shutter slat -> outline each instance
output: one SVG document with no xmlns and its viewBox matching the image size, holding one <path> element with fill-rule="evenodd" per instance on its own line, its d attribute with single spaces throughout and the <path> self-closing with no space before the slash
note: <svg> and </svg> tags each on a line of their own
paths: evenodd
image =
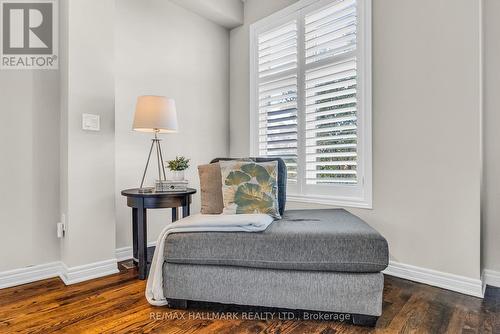
<svg viewBox="0 0 500 334">
<path fill-rule="evenodd" d="M 272 131 L 284 129 L 287 129 L 296 128 L 296 120 L 285 120 L 287 121 L 282 121 L 273 123 L 269 123 L 260 129 L 267 129 L 269 134 Z"/>
<path fill-rule="evenodd" d="M 322 94 L 317 94 L 306 98 L 306 105 L 311 105 L 323 100 L 348 95 L 356 94 L 356 89 L 343 89 L 345 90 L 334 91 L 336 92 L 325 93 L 323 93 L 328 91 L 329 90 L 322 91 Z"/>
<path fill-rule="evenodd" d="M 271 127 L 277 125 L 285 125 L 292 124 L 296 125 L 297 122 L 296 117 L 297 116 L 289 116 L 291 117 L 269 120 L 267 121 L 270 128 Z"/>
<path fill-rule="evenodd" d="M 308 74 L 306 79 L 306 83 L 309 83 L 310 80 L 321 78 L 325 78 L 328 76 L 343 73 L 341 72 L 351 71 L 352 73 L 352 69 L 356 69 L 356 59 L 349 59 L 335 64 L 330 64 L 326 66 L 311 70 L 307 72 Z M 355 77 L 356 74 L 355 71 L 349 76 Z M 338 80 L 343 77 L 335 78 L 333 80 Z"/>
<path fill-rule="evenodd" d="M 271 59 L 270 61 L 259 63 L 259 71 L 262 72 L 282 67 L 283 66 L 292 63 L 296 63 L 297 61 L 297 54 L 295 53 L 288 53 L 284 55 L 283 56 Z"/>
<path fill-rule="evenodd" d="M 294 75 L 287 77 L 281 78 L 274 81 L 271 81 L 264 83 L 259 84 L 259 95 L 266 94 L 272 94 L 276 91 L 281 90 L 285 87 L 292 85 L 296 87 L 297 85 L 297 77 L 295 73 Z"/>
<path fill-rule="evenodd" d="M 356 121 L 357 119 L 356 115 L 351 115 L 353 116 L 338 117 L 328 118 L 310 121 L 306 123 L 306 128 L 307 130 L 311 129 L 315 129 L 318 126 L 328 124 L 332 124 L 332 125 L 336 123 L 351 122 Z"/>
<path fill-rule="evenodd" d="M 357 157 L 357 153 L 355 152 L 335 152 L 331 153 L 318 153 L 308 154 L 308 157 L 321 158 L 328 158 L 347 157 Z"/>
<path fill-rule="evenodd" d="M 306 57 L 318 55 L 322 52 L 325 52 L 343 47 L 349 45 L 355 45 L 356 41 L 356 36 L 355 32 L 351 32 L 345 35 L 342 35 L 337 38 L 333 39 L 326 39 L 327 35 L 320 43 L 315 41 L 308 44 L 306 48 Z"/>
<path fill-rule="evenodd" d="M 316 145 L 306 146 L 306 149 L 309 150 L 328 149 L 337 149 L 356 148 L 357 146 L 356 142 L 351 144 L 344 144 L 324 145 Z"/>
<path fill-rule="evenodd" d="M 259 105 L 260 111 L 261 113 L 265 112 L 269 112 L 283 110 L 288 110 L 296 105 L 296 103 L 295 99 L 289 100 L 291 99 L 285 99 L 282 98 L 278 99 L 270 100 L 270 102 L 275 102 L 273 103 L 267 103 L 260 106 Z"/>
<path fill-rule="evenodd" d="M 351 54 L 356 48 L 356 44 L 354 43 L 343 43 L 343 45 L 338 47 L 333 47 L 326 50 L 322 50 L 321 52 L 317 53 L 311 53 L 311 54 L 307 56 L 306 61 L 307 64 L 314 62 L 320 61 L 326 59 L 330 57 L 338 56 L 347 54 Z"/>
<path fill-rule="evenodd" d="M 306 179 L 308 185 L 309 184 L 327 184 L 331 183 L 340 184 L 357 184 L 357 179 L 334 178 L 326 178 L 322 177 L 321 179 L 315 178 L 310 179 Z"/>
<path fill-rule="evenodd" d="M 356 24 L 356 17 L 353 15 L 347 15 L 336 20 L 329 25 L 326 25 L 313 30 L 308 33 L 305 38 L 306 42 L 308 42 L 320 37 L 330 34 L 331 32 L 338 31 L 340 28 L 352 25 L 352 24 Z"/>
<path fill-rule="evenodd" d="M 261 102 L 267 99 L 273 98 L 276 97 L 283 96 L 283 94 L 288 94 L 293 93 L 297 94 L 297 86 L 294 84 L 289 84 L 291 85 L 278 87 L 277 88 L 266 91 L 259 94 L 259 101 Z"/>
<path fill-rule="evenodd" d="M 296 138 L 285 140 L 276 140 L 274 141 L 268 140 L 265 137 L 260 139 L 259 143 L 265 143 L 271 145 L 285 143 L 294 144 L 296 147 Z"/>
<path fill-rule="evenodd" d="M 358 100 L 354 97 L 350 98 L 348 98 L 337 100 L 326 102 L 319 103 L 312 105 L 310 105 L 306 107 L 306 111 L 307 113 L 314 112 L 319 109 L 330 107 L 335 107 L 343 105 L 355 104 Z"/>
<path fill-rule="evenodd" d="M 314 174 L 321 174 L 340 175 L 355 175 L 357 174 L 356 170 L 311 170 L 313 171 L 307 170 L 306 173 L 307 173 L 307 177 L 310 178 L 314 177 Z"/>
<path fill-rule="evenodd" d="M 353 113 L 357 112 L 356 111 L 356 107 L 348 107 L 350 108 L 332 109 L 324 111 L 319 111 L 313 112 L 306 114 L 306 121 L 314 120 L 318 117 L 325 116 L 332 116 L 340 114 Z"/>
<path fill-rule="evenodd" d="M 349 160 L 344 160 L 346 161 L 340 160 L 336 160 L 338 161 L 330 161 L 312 162 L 308 162 L 308 166 L 312 167 L 313 166 L 357 166 L 357 161 Z"/>
<path fill-rule="evenodd" d="M 352 87 L 356 85 L 356 80 L 354 79 L 349 79 L 351 80 L 347 80 L 330 84 L 324 85 L 317 87 L 308 89 L 307 92 L 306 96 L 308 97 L 315 96 L 317 93 L 336 89 L 343 88 L 347 89 L 348 87 Z"/>
<path fill-rule="evenodd" d="M 312 31 L 335 23 L 335 21 L 348 16 L 356 15 L 356 7 L 355 9 L 356 1 L 354 0 L 348 1 L 341 1 L 341 2 L 328 7 L 314 14 L 307 15 L 305 20 L 306 26 L 306 35 Z"/>
<path fill-rule="evenodd" d="M 258 118 L 263 121 L 268 120 L 270 120 L 268 121 L 284 118 L 288 118 L 294 116 L 296 117 L 296 111 L 291 111 L 287 112 L 278 114 L 271 113 L 261 114 L 262 115 Z"/>
<path fill-rule="evenodd" d="M 270 45 L 274 45 L 278 44 L 283 40 L 284 36 L 297 36 L 297 30 L 296 21 L 293 21 L 275 29 L 269 32 L 261 34 L 258 39 L 259 47 L 259 51 L 263 50 Z"/>
<path fill-rule="evenodd" d="M 307 45 L 306 50 L 310 50 L 314 47 L 317 47 L 333 41 L 339 41 L 346 38 L 348 36 L 352 36 L 356 37 L 356 25 L 355 18 L 351 18 L 353 22 L 347 25 L 339 27 L 339 29 L 334 30 L 322 35 L 317 35 L 307 41 Z"/>
<path fill-rule="evenodd" d="M 272 112 L 283 111 L 293 109 L 296 107 L 296 101 L 283 101 L 285 102 L 275 104 L 275 105 L 270 106 L 266 107 L 261 107 L 261 112 Z"/>
<path fill-rule="evenodd" d="M 297 132 L 296 127 L 297 126 L 283 126 L 279 127 L 273 127 L 263 128 L 267 130 L 263 133 L 261 134 L 279 134 L 283 132 L 289 132 L 293 130 L 295 132 Z"/>
<path fill-rule="evenodd" d="M 297 145 L 289 144 L 269 144 L 269 143 L 265 145 L 262 145 L 262 147 L 267 149 L 270 150 L 280 150 L 297 149 Z"/>
<path fill-rule="evenodd" d="M 353 140 L 357 140 L 357 135 L 355 134 L 341 134 L 337 135 L 324 137 L 321 138 L 321 142 L 326 141 L 340 141 Z M 317 140 L 315 136 L 315 138 L 306 140 L 306 147 L 308 146 L 321 145 L 316 143 L 320 143 L 319 138 Z"/>
<path fill-rule="evenodd" d="M 279 157 L 283 158 L 290 157 L 297 157 L 296 150 L 283 151 L 279 151 L 275 152 L 267 150 L 267 152 L 265 155 L 272 157 Z"/>
<path fill-rule="evenodd" d="M 283 72 L 287 72 L 291 70 L 293 70 L 297 68 L 297 64 L 296 60 L 294 60 L 287 63 L 284 63 L 278 66 L 264 70 L 260 70 L 259 73 L 259 78 L 263 78 L 278 74 Z"/>
<path fill-rule="evenodd" d="M 282 100 L 288 100 L 293 99 L 291 100 L 296 100 L 297 96 L 297 92 L 292 92 L 288 93 L 284 93 L 280 95 L 273 96 L 263 99 L 262 100 L 259 106 L 260 107 L 274 106 L 278 103 L 281 103 Z"/>
<path fill-rule="evenodd" d="M 307 138 L 317 138 L 317 134 L 327 132 L 337 132 L 349 130 L 356 130 L 358 126 L 354 125 L 349 125 L 347 126 L 341 126 L 331 127 L 312 129 L 308 130 L 306 133 Z M 317 139 L 320 140 L 324 140 L 324 136 Z"/>
<path fill-rule="evenodd" d="M 261 65 L 270 61 L 282 58 L 286 56 L 296 54 L 296 47 L 297 46 L 293 45 L 291 46 L 278 51 L 275 51 L 267 55 L 260 56 L 259 59 L 259 65 Z"/>
<path fill-rule="evenodd" d="M 291 35 L 292 36 L 282 40 L 281 42 L 277 44 L 273 44 L 259 51 L 259 57 L 264 57 L 268 55 L 273 54 L 280 51 L 291 47 L 296 45 L 297 41 L 296 32 Z"/>
<path fill-rule="evenodd" d="M 291 131 L 286 131 L 278 133 L 271 133 L 263 134 L 264 137 L 264 135 L 271 139 L 276 140 L 282 140 L 289 139 L 292 137 L 290 136 L 295 136 L 296 139 L 297 137 L 297 133 L 296 129 L 292 129 Z"/>
<path fill-rule="evenodd" d="M 346 70 L 332 73 L 326 72 L 319 72 L 316 74 L 322 74 L 319 76 L 314 76 L 315 73 L 309 72 L 306 78 L 306 87 L 309 91 L 310 88 L 319 88 L 319 87 L 327 84 L 338 83 L 354 79 L 356 76 L 356 69 L 351 69 Z"/>
</svg>

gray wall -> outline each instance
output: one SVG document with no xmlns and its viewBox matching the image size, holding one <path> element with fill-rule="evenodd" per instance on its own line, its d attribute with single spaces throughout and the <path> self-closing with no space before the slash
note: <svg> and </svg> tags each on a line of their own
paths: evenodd
<svg viewBox="0 0 500 334">
<path fill-rule="evenodd" d="M 66 0 L 60 2 L 62 15 L 61 40 L 62 55 L 61 72 L 61 119 L 62 123 L 61 140 L 61 210 L 67 217 L 67 233 L 61 244 L 61 260 L 69 267 L 77 266 L 115 258 L 115 195 L 114 176 L 115 172 L 114 159 L 114 70 L 114 0 Z M 100 114 L 101 128 L 99 132 L 82 131 L 82 113 Z"/>
<path fill-rule="evenodd" d="M 393 261 L 479 279 L 480 275 L 480 180 L 481 176 L 480 149 L 480 25 L 479 2 L 466 0 L 441 1 L 379 0 L 373 2 L 373 101 L 374 195 L 373 210 L 349 209 L 380 231 L 389 241 Z M 231 94 L 230 98 L 231 154 L 235 156 L 248 155 L 249 149 L 248 24 L 288 5 L 291 1 L 246 0 L 245 5 L 245 26 L 231 31 Z M 289 207 L 316 207 L 298 203 L 290 203 Z"/>
<path fill-rule="evenodd" d="M 209 162 L 213 157 L 228 155 L 229 71 L 229 34 L 227 30 L 169 1 L 155 0 L 145 1 L 121 0 L 117 3 L 115 48 L 116 60 L 116 107 L 115 111 L 116 165 L 116 210 L 117 228 L 116 233 L 117 247 L 131 246 L 131 213 L 124 198 L 118 195 L 120 190 L 139 186 L 152 134 L 133 132 L 131 128 L 137 95 L 165 95 L 176 100 L 177 110 L 180 130 L 177 134 L 162 135 L 165 159 L 171 159 L 178 155 L 184 155 L 192 159 L 190 168 L 186 173 L 186 177 L 194 188 L 199 188 L 197 165 Z M 170 219 L 171 215 L 163 210 L 149 210 L 149 241 L 155 241 L 160 231 Z M 149 185 L 154 185 L 155 169 L 153 164 L 147 179 Z M 193 199 L 192 212 L 199 211 L 199 193 Z"/>
<path fill-rule="evenodd" d="M 32 71 L 12 70 L 0 72 L 0 230 L 0 246 L 2 254 L 0 264 L 0 271 L 59 260 L 59 247 L 55 232 L 59 214 L 59 71 Z"/>
<path fill-rule="evenodd" d="M 500 146 L 500 96 L 499 92 L 500 86 L 500 21 L 498 15 L 500 11 L 500 0 L 485 0 L 484 5 L 484 88 L 484 181 L 485 185 L 483 207 L 483 266 L 488 269 L 500 271 Z"/>
</svg>

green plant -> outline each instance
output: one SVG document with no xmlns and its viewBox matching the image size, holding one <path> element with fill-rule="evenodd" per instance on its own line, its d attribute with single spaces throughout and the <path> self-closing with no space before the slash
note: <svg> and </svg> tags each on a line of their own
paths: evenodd
<svg viewBox="0 0 500 334">
<path fill-rule="evenodd" d="M 185 170 L 190 167 L 189 166 L 190 159 L 188 159 L 183 156 L 178 156 L 173 160 L 171 160 L 167 162 L 168 164 L 168 168 L 172 171 L 181 171 Z"/>
</svg>

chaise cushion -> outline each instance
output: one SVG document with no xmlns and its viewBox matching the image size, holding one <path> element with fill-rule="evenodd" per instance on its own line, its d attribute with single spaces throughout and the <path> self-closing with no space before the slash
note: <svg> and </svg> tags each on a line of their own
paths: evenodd
<svg viewBox="0 0 500 334">
<path fill-rule="evenodd" d="M 213 232 L 179 233 L 168 235 L 165 247 L 165 258 L 168 263 L 238 266 L 243 267 L 296 270 L 311 270 L 341 272 L 380 272 L 388 266 L 388 246 L 386 240 L 375 230 L 357 217 L 342 209 L 327 209 L 325 210 L 296 210 L 286 211 L 282 220 L 273 222 L 264 232 L 251 233 L 245 232 Z"/>
</svg>

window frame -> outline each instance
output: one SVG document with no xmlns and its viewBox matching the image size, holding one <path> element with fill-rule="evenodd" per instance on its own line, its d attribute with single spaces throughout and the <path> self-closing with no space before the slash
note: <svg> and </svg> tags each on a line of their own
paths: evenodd
<svg viewBox="0 0 500 334">
<path fill-rule="evenodd" d="M 371 0 L 357 0 L 357 14 L 358 18 L 357 27 L 357 95 L 358 141 L 357 145 L 358 163 L 358 183 L 354 185 L 326 184 L 308 185 L 304 180 L 305 156 L 304 143 L 299 134 L 298 147 L 298 165 L 299 171 L 297 184 L 288 184 L 287 195 L 287 200 L 297 202 L 364 208 L 372 209 L 372 46 Z M 259 156 L 259 139 L 258 128 L 259 124 L 258 97 L 258 38 L 260 34 L 292 20 L 297 19 L 298 35 L 298 74 L 297 85 L 299 94 L 297 104 L 299 114 L 297 128 L 303 137 L 305 131 L 304 90 L 305 68 L 309 67 L 305 64 L 303 51 L 304 45 L 304 16 L 311 12 L 340 0 L 302 0 L 290 6 L 254 23 L 250 27 L 250 150 L 252 156 Z"/>
</svg>

